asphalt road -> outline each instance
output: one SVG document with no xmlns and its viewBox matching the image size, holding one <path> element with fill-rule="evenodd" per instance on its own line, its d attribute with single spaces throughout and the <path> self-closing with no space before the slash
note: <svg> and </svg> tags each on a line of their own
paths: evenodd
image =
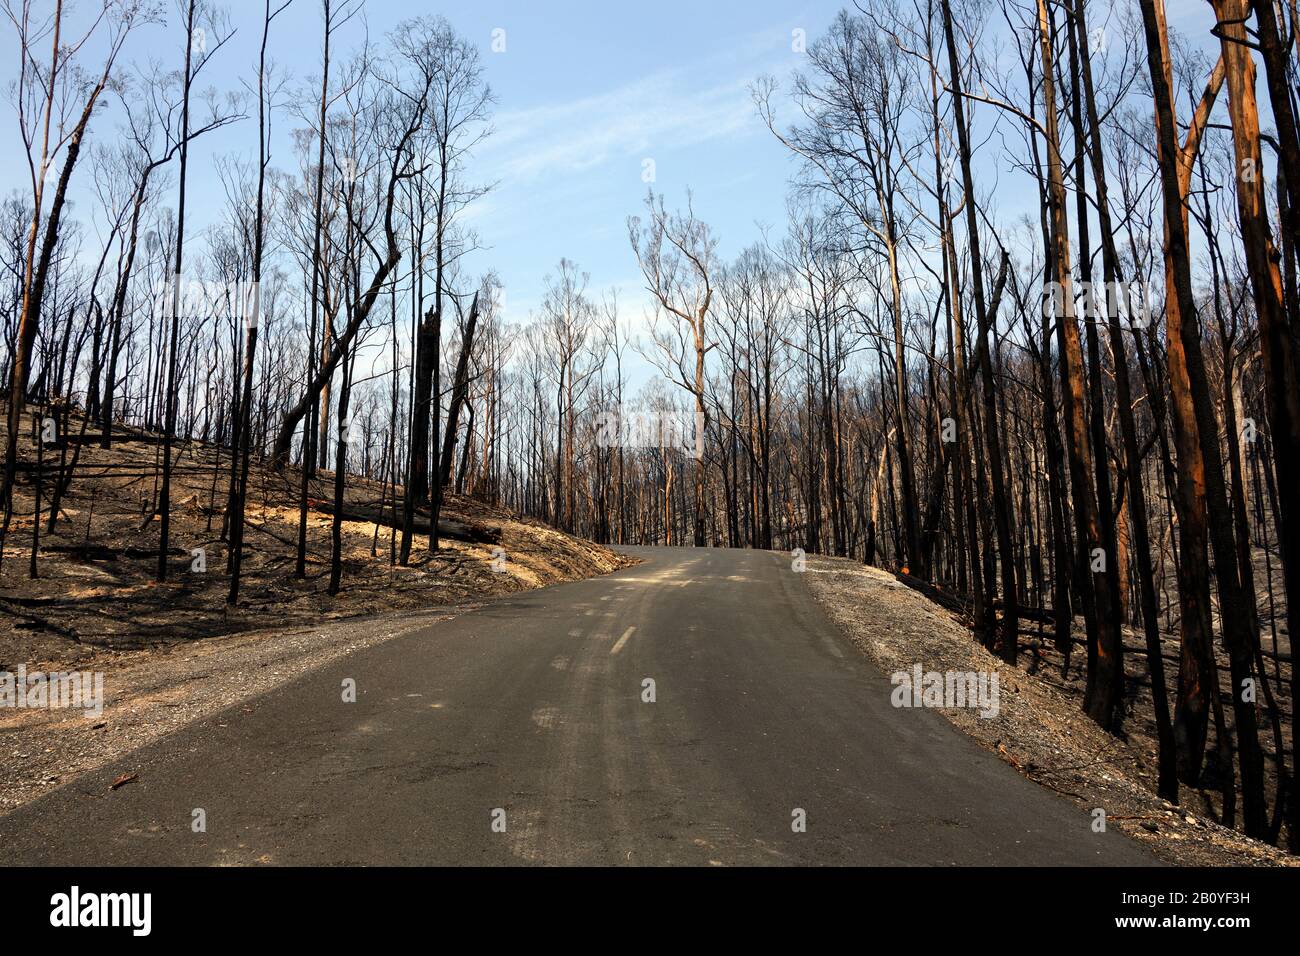
<svg viewBox="0 0 1300 956">
<path fill-rule="evenodd" d="M 892 708 L 889 682 L 826 620 L 786 558 L 771 553 L 715 550 L 632 549 L 645 563 L 610 576 L 521 594 L 360 652 L 179 732 L 0 818 L 3 863 L 85 865 L 156 864 L 281 864 L 988 865 L 1151 864 L 1154 858 L 1119 834 L 1093 834 L 1088 814 L 1026 780 L 928 710 Z M 341 687 L 347 677 L 356 681 L 357 700 L 343 703 Z M 138 770 L 138 781 L 110 792 L 110 781 Z M 191 828 L 195 808 L 206 811 L 206 833 Z M 796 808 L 805 811 L 806 832 L 792 829 Z M 655 702 L 642 701 L 646 678 L 654 680 Z"/>
</svg>

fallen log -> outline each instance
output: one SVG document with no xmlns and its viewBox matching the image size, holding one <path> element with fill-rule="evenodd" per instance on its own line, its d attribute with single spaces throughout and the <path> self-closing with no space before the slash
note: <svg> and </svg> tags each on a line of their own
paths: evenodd
<svg viewBox="0 0 1300 956">
<path fill-rule="evenodd" d="M 102 545 L 88 544 L 67 546 L 41 546 L 42 553 L 61 554 L 68 555 L 74 558 L 89 561 L 113 561 L 123 557 L 130 559 L 140 559 L 157 558 L 158 548 L 134 547 L 123 547 L 119 548 Z M 191 552 L 178 548 L 168 548 L 168 554 L 172 556 L 188 556 Z"/>
<path fill-rule="evenodd" d="M 95 446 L 100 444 L 103 436 L 97 432 L 92 434 L 68 434 L 60 436 L 57 441 L 46 444 L 47 449 L 59 450 L 66 447 L 79 446 Z M 144 433 L 123 433 L 115 431 L 113 437 L 113 444 L 133 443 L 157 445 L 163 443 L 163 436 L 158 434 Z M 177 445 L 184 444 L 178 441 Z"/>
<path fill-rule="evenodd" d="M 477 523 L 464 522 L 452 519 L 443 518 L 438 521 L 438 530 L 440 536 L 473 543 L 499 544 L 501 537 L 501 529 Z M 425 526 L 429 525 L 426 519 Z"/>
<path fill-rule="evenodd" d="M 949 592 L 909 574 L 895 571 L 894 577 L 900 582 L 951 611 L 962 613 L 970 613 L 973 604 L 972 600 L 954 592 Z M 1017 609 L 1018 616 L 1022 619 L 1045 624 L 1053 624 L 1056 620 L 1051 609 L 1023 605 L 1019 605 Z M 993 606 L 995 610 L 1000 610 L 1004 607 L 1002 599 L 994 599 Z"/>
<path fill-rule="evenodd" d="M 948 610 L 964 614 L 969 612 L 969 604 L 957 595 L 945 591 L 909 574 L 896 571 L 893 576 L 900 582 Z"/>
<path fill-rule="evenodd" d="M 50 631 L 79 643 L 81 642 L 76 632 L 30 612 L 17 610 L 7 605 L 21 603 L 8 598 L 0 598 L 0 614 L 6 614 L 17 618 L 19 622 L 14 626 L 20 630 L 27 630 Z"/>
<path fill-rule="evenodd" d="M 438 523 L 439 536 L 470 543 L 499 544 L 501 534 L 500 529 L 474 522 L 468 522 L 442 517 Z M 402 528 L 401 514 L 394 515 L 390 509 L 382 509 L 375 505 L 349 503 L 344 505 L 340 515 L 345 520 L 372 523 L 387 527 Z M 335 513 L 334 502 L 322 499 L 308 498 L 308 505 L 311 510 L 330 515 Z M 430 529 L 430 520 L 427 514 L 416 513 L 413 523 L 413 533 L 427 535 Z"/>
</svg>

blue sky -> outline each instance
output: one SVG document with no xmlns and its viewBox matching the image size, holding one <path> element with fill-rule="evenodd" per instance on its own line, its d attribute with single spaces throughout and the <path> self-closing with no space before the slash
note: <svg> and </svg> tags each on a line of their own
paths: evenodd
<svg viewBox="0 0 1300 956">
<path fill-rule="evenodd" d="M 727 256 L 758 238 L 757 221 L 776 223 L 783 219 L 786 184 L 794 168 L 789 156 L 759 121 L 747 88 L 760 73 L 788 74 L 799 58 L 791 49 L 791 31 L 799 26 L 815 37 L 832 18 L 837 7 L 827 2 L 794 14 L 790 3 L 758 2 L 743 7 L 713 3 L 521 3 L 516 1 L 475 5 L 447 15 L 466 36 L 489 38 L 495 26 L 506 30 L 507 52 L 485 54 L 487 74 L 498 96 L 496 134 L 480 151 L 487 178 L 501 180 L 498 191 L 484 199 L 473 225 L 493 248 L 487 257 L 503 275 L 512 319 L 537 302 L 543 277 L 563 254 L 591 273 L 593 289 L 619 287 L 621 300 L 631 308 L 639 296 L 639 275 L 627 236 L 625 217 L 640 212 L 648 186 L 642 178 L 645 159 L 654 160 L 655 189 L 665 193 L 670 206 L 684 202 L 688 187 L 695 193 L 696 212 L 712 225 Z"/>
</svg>

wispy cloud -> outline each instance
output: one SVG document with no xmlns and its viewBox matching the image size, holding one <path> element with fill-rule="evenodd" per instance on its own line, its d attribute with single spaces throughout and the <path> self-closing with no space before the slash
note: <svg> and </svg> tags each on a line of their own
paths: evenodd
<svg viewBox="0 0 1300 956">
<path fill-rule="evenodd" d="M 485 158 L 498 165 L 500 178 L 516 181 L 536 179 L 547 175 L 581 173 L 613 161 L 655 156 L 657 150 L 664 151 L 736 135 L 758 122 L 748 91 L 749 79 L 730 80 L 704 88 L 693 88 L 681 70 L 664 70 L 608 92 L 564 103 L 499 113 Z"/>
</svg>

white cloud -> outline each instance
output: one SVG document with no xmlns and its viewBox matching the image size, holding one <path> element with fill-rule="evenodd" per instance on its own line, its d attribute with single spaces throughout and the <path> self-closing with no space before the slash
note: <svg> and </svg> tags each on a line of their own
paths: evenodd
<svg viewBox="0 0 1300 956">
<path fill-rule="evenodd" d="M 483 153 L 497 168 L 495 175 L 513 181 L 535 179 L 552 174 L 579 173 L 618 159 L 652 157 L 658 152 L 732 136 L 758 122 L 745 79 L 721 83 L 704 89 L 693 89 L 680 71 L 662 71 L 609 92 L 565 103 L 499 113 L 494 121 L 495 131 Z"/>
</svg>

